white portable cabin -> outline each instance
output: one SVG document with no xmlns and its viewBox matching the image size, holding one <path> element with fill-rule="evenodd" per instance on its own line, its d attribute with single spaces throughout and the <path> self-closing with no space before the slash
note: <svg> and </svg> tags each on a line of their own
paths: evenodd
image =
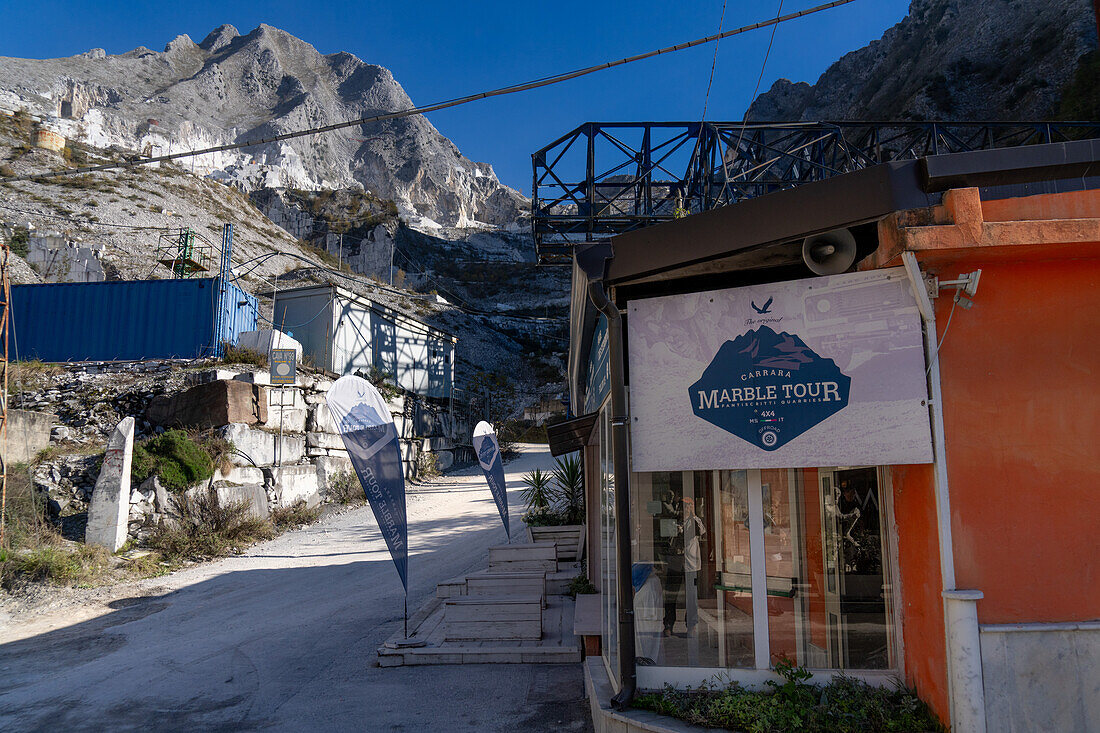
<svg viewBox="0 0 1100 733">
<path fill-rule="evenodd" d="M 274 295 L 274 327 L 290 335 L 302 344 L 305 356 L 310 358 L 315 366 L 343 375 L 361 371 L 367 375 L 373 366 L 388 375 L 401 387 L 421 396 L 443 399 L 451 398 L 454 381 L 455 348 L 457 337 L 364 297 L 333 285 L 316 285 L 277 291 Z"/>
</svg>

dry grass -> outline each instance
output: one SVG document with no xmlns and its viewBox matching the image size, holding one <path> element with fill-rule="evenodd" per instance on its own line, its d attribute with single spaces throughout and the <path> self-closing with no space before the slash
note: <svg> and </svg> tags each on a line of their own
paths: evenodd
<svg viewBox="0 0 1100 733">
<path fill-rule="evenodd" d="M 198 560 L 218 557 L 239 552 L 252 543 L 273 537 L 276 532 L 270 522 L 253 516 L 246 501 L 231 502 L 223 506 L 218 501 L 216 493 L 212 489 L 188 494 L 175 495 L 170 498 L 171 521 L 156 530 L 147 544 L 161 554 L 166 562 L 174 566 L 186 560 Z"/>
<path fill-rule="evenodd" d="M 268 358 L 266 354 L 263 354 L 251 349 L 238 347 L 225 343 L 222 361 L 226 364 L 242 364 L 251 365 L 263 369 L 268 369 Z"/>
<path fill-rule="evenodd" d="M 290 506 L 277 508 L 272 511 L 271 519 L 276 529 L 283 531 L 308 525 L 316 522 L 320 515 L 320 507 L 309 508 L 302 499 Z"/>
<path fill-rule="evenodd" d="M 324 494 L 325 498 L 335 503 L 344 505 L 359 504 L 365 502 L 365 496 L 361 485 L 357 477 L 354 473 L 342 471 L 333 476 L 330 480 Z"/>
<path fill-rule="evenodd" d="M 12 362 L 9 367 L 9 390 L 15 391 L 20 387 L 27 389 L 36 389 L 47 384 L 51 377 L 64 373 L 64 369 L 56 364 L 51 364 L 36 360 Z"/>
</svg>

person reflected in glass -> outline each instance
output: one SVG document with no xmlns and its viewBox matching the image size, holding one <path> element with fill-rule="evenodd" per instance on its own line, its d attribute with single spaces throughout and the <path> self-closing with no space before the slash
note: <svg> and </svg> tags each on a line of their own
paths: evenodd
<svg viewBox="0 0 1100 733">
<path fill-rule="evenodd" d="M 663 663 L 661 652 L 663 617 L 663 591 L 661 582 L 654 570 L 653 563 L 635 563 L 632 567 L 632 584 L 635 595 L 634 599 L 636 638 L 637 642 L 636 663 L 640 665 L 659 665 Z"/>
</svg>

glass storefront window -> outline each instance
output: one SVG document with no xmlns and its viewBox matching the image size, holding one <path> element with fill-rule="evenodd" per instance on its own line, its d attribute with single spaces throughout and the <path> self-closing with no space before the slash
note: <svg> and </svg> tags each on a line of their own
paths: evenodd
<svg viewBox="0 0 1100 733">
<path fill-rule="evenodd" d="M 876 468 L 827 469 L 823 468 L 635 473 L 632 500 L 635 613 L 639 664 L 677 667 L 752 668 L 773 665 L 784 658 L 813 669 L 888 669 L 895 666 L 890 628 L 890 597 L 882 517 L 882 498 Z"/>
</svg>

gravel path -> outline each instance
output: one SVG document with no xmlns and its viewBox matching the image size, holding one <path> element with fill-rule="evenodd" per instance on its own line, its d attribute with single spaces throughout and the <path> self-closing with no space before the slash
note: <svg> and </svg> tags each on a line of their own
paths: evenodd
<svg viewBox="0 0 1100 733">
<path fill-rule="evenodd" d="M 402 624 L 401 585 L 368 507 L 331 516 L 312 526 L 256 546 L 243 555 L 189 568 L 164 577 L 100 589 L 62 593 L 52 602 L 0 616 L 0 729 L 19 730 L 344 730 L 591 730 L 582 699 L 579 665 L 478 665 L 382 669 L 376 666 L 375 649 Z M 477 466 L 412 489 L 408 501 L 410 532 L 409 613 L 431 596 L 437 582 L 486 565 L 486 547 L 504 541 L 504 530 Z M 553 462 L 544 446 L 523 446 L 521 455 L 506 466 L 514 531 L 520 530 L 520 476 L 534 468 L 549 468 Z"/>
</svg>

